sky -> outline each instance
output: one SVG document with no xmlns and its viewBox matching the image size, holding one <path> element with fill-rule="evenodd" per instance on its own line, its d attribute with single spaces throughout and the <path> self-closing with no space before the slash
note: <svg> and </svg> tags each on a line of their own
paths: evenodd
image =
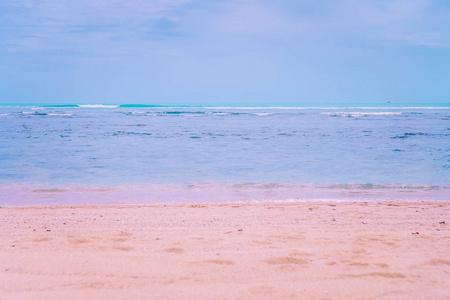
<svg viewBox="0 0 450 300">
<path fill-rule="evenodd" d="M 446 0 L 239 0 L 76 0 L 0 0 L 0 103 L 135 103 L 158 104 L 375 104 L 450 103 L 450 1 Z"/>
</svg>

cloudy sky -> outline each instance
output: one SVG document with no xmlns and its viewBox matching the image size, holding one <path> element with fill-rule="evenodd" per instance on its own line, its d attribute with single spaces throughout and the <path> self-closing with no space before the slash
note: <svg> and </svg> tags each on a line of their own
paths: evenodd
<svg viewBox="0 0 450 300">
<path fill-rule="evenodd" d="M 258 104 L 317 104 L 334 103 L 338 104 L 399 103 L 450 103 L 450 1 L 446 0 L 266 0 L 83 0 L 0 0 L 0 103 L 138 103 L 161 104 Z"/>
</svg>

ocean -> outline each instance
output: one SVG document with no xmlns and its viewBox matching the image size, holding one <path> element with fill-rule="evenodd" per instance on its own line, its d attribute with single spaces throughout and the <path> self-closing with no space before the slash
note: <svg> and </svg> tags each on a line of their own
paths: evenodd
<svg viewBox="0 0 450 300">
<path fill-rule="evenodd" d="M 0 105 L 0 205 L 11 206 L 110 203 L 137 204 L 234 201 L 310 201 L 331 200 L 337 201 L 396 200 L 449 200 L 450 136 L 450 107 L 230 107 L 125 105 L 75 105 Z"/>
</svg>

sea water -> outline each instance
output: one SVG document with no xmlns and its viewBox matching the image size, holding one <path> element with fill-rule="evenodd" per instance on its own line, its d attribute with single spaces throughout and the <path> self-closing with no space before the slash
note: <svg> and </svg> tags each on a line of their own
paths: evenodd
<svg viewBox="0 0 450 300">
<path fill-rule="evenodd" d="M 329 199 L 402 198 L 449 200 L 450 136 L 450 107 L 189 107 L 138 105 L 0 105 L 0 205 L 29 205 L 47 203 L 74 203 L 117 200 L 128 203 L 147 203 L 175 201 L 233 201 Z"/>
</svg>

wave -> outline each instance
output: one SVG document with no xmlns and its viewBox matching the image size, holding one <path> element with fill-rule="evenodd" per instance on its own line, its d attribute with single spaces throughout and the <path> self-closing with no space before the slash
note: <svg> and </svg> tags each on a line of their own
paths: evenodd
<svg viewBox="0 0 450 300">
<path fill-rule="evenodd" d="M 325 115 L 336 116 L 349 117 L 349 116 L 353 117 L 357 117 L 375 115 L 400 115 L 403 113 L 401 112 L 323 112 L 320 114 Z"/>
<path fill-rule="evenodd" d="M 205 112 L 197 111 L 164 111 L 163 114 L 173 115 L 186 114 L 205 114 Z"/>
<path fill-rule="evenodd" d="M 68 113 L 50 113 L 47 115 L 52 116 L 60 116 L 64 117 L 69 116 L 74 116 L 74 114 Z"/>
<path fill-rule="evenodd" d="M 142 108 L 163 107 L 168 107 L 163 105 L 159 105 L 141 104 L 120 104 L 119 107 L 124 108 Z"/>
<path fill-rule="evenodd" d="M 266 109 L 275 110 L 352 110 L 356 109 L 369 110 L 412 110 L 446 110 L 450 109 L 450 105 L 438 105 L 434 106 L 430 105 L 426 106 L 393 106 L 345 106 L 341 105 L 331 106 L 333 105 L 325 106 L 250 106 L 252 105 L 246 106 L 242 105 L 238 106 L 225 106 L 203 105 L 172 105 L 150 104 L 0 104 L 0 107 L 18 108 L 19 107 L 28 107 L 36 109 L 49 108 L 126 108 L 170 108 L 174 109 L 178 108 L 199 109 L 213 109 L 220 110 L 224 109 L 233 110 L 268 110 Z"/>
<path fill-rule="evenodd" d="M 48 114 L 44 112 L 33 111 L 35 112 L 32 111 L 30 112 L 22 112 L 21 115 L 29 115 L 44 116 Z"/>
<path fill-rule="evenodd" d="M 112 105 L 96 104 L 78 104 L 78 107 L 83 108 L 117 108 L 120 106 L 118 105 Z"/>
<path fill-rule="evenodd" d="M 226 115 L 230 115 L 230 113 L 224 112 L 211 112 L 212 115 L 222 116 Z"/>
<path fill-rule="evenodd" d="M 99 205 L 104 204 L 118 203 L 122 205 L 149 204 L 163 204 L 174 203 L 178 204 L 201 203 L 249 203 L 304 202 L 374 202 L 387 201 L 404 202 L 427 201 L 449 201 L 448 192 L 450 187 L 446 185 L 383 185 L 367 183 L 363 184 L 335 184 L 331 185 L 314 183 L 266 182 L 210 182 L 162 183 L 130 183 L 117 185 L 85 184 L 70 183 L 55 185 L 44 183 L 25 184 L 21 182 L 13 183 L 0 188 L 0 197 L 7 200 L 2 203 L 7 206 Z"/>
<path fill-rule="evenodd" d="M 130 113 L 127 114 L 135 115 L 139 115 L 139 116 L 143 115 L 147 115 L 147 112 L 141 111 L 134 111 Z"/>
<path fill-rule="evenodd" d="M 189 108 L 215 109 L 219 110 L 223 109 L 238 110 L 268 110 L 266 109 L 275 110 L 342 110 L 351 109 L 374 110 L 389 110 L 398 109 L 402 110 L 415 109 L 424 109 L 429 110 L 444 109 L 442 110 L 450 109 L 450 106 L 429 106 L 425 107 L 417 106 L 393 106 L 389 107 L 383 106 L 370 106 L 366 107 L 362 106 L 329 106 L 325 107 L 315 106 L 253 106 L 193 106 Z"/>
<path fill-rule="evenodd" d="M 48 113 L 36 111 L 29 111 L 31 112 L 12 113 L 0 114 L 0 116 L 12 116 L 21 117 L 38 116 L 42 116 L 61 117 L 70 117 L 75 115 L 71 113 Z"/>
<path fill-rule="evenodd" d="M 75 104 L 52 104 L 54 105 L 48 104 L 50 105 L 42 105 L 43 108 L 72 108 L 79 107 L 79 105 Z"/>
<path fill-rule="evenodd" d="M 430 134 L 421 132 L 413 133 L 409 132 L 407 133 L 402 134 L 404 135 L 399 135 L 391 137 L 393 139 L 404 139 L 415 136 L 427 136 Z"/>
</svg>

